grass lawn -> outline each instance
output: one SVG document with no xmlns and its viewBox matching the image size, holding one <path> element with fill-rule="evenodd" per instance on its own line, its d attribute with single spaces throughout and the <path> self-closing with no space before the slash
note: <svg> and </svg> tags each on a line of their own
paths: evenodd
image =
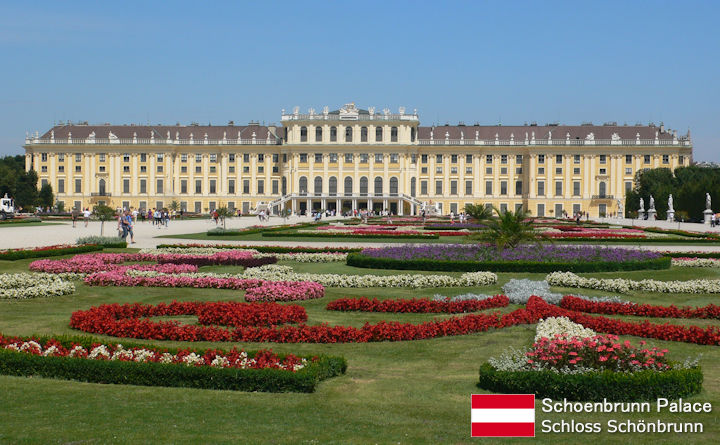
<svg viewBox="0 0 720 445">
<path fill-rule="evenodd" d="M 0 404 L 3 414 L 0 443 L 286 443 L 290 444 L 339 443 L 481 443 L 470 438 L 470 394 L 485 392 L 475 387 L 479 365 L 509 347 L 522 348 L 529 346 L 535 336 L 534 325 L 523 325 L 485 333 L 420 341 L 353 344 L 318 344 L 145 342 L 169 346 L 271 348 L 275 351 L 309 355 L 321 353 L 344 356 L 348 361 L 348 374 L 323 381 L 314 394 L 277 394 L 93 384 L 49 379 L 0 376 Z M 716 411 L 708 414 L 544 414 L 537 404 L 535 439 L 484 439 L 482 443 L 586 443 L 591 439 L 595 444 L 628 442 L 644 444 L 720 443 L 720 423 Z M 241 291 L 177 288 L 88 287 L 78 281 L 75 295 L 20 301 L 0 301 L 0 331 L 8 335 L 55 334 L 79 334 L 68 327 L 71 312 L 104 303 L 237 300 L 243 301 Z M 360 289 L 327 288 L 325 298 L 297 303 L 306 307 L 310 324 L 322 323 L 361 326 L 366 322 L 393 320 L 418 323 L 448 315 L 349 313 L 325 311 L 326 303 L 339 297 L 360 296 L 383 298 L 430 297 L 435 294 L 452 295 L 468 292 L 496 294 L 510 278 L 542 279 L 546 274 L 501 274 L 497 285 L 471 288 L 421 289 L 364 288 Z M 588 422 L 637 419 L 704 423 L 705 433 L 693 435 L 657 434 L 543 434 L 539 423 L 545 419 Z M 670 349 L 669 357 L 679 360 L 701 354 L 705 377 L 703 392 L 690 401 L 710 402 L 720 410 L 720 348 L 651 340 L 647 343 Z M 663 280 L 720 279 L 720 269 L 673 268 L 669 270 L 580 274 L 594 277 L 653 278 Z M 695 306 L 718 302 L 720 295 L 682 295 L 635 293 L 623 296 L 634 301 Z M 372 274 L 394 274 L 398 271 L 351 268 L 341 263 L 314 264 L 283 262 L 299 272 Z M 0 261 L 0 272 L 25 272 L 31 259 L 11 262 Z M 560 292 L 588 295 L 609 295 L 605 292 L 582 289 L 555 289 Z M 702 320 L 666 320 L 674 324 L 718 325 Z M 201 270 L 236 273 L 240 268 L 210 267 Z M 121 341 L 113 337 L 97 336 L 99 341 Z M 641 338 L 623 336 L 637 345 Z"/>
<path fill-rule="evenodd" d="M 0 228 L 11 227 L 23 227 L 36 226 L 59 225 L 64 225 L 69 223 L 59 222 L 26 222 L 28 223 L 23 222 L 19 223 L 7 222 L 0 222 Z"/>
</svg>

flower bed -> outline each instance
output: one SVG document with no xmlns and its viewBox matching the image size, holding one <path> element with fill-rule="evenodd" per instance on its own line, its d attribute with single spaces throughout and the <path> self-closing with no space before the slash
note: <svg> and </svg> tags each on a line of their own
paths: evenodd
<svg viewBox="0 0 720 445">
<path fill-rule="evenodd" d="M 560 303 L 561 308 L 575 311 L 589 313 L 596 313 L 618 315 L 628 315 L 661 318 L 681 318 L 688 319 L 692 318 L 705 319 L 720 319 L 720 306 L 712 304 L 702 307 L 697 308 L 670 306 L 661 306 L 646 304 L 630 303 L 596 302 L 571 296 L 565 296 Z"/>
<path fill-rule="evenodd" d="M 161 244 L 156 247 L 158 249 L 166 249 L 171 248 L 178 249 L 201 248 L 236 249 L 251 249 L 263 253 L 336 253 L 340 252 L 342 253 L 359 252 L 363 248 L 333 247 L 316 247 L 294 246 L 290 247 L 282 246 L 256 246 L 240 245 L 218 244 Z"/>
<path fill-rule="evenodd" d="M 570 272 L 554 272 L 546 275 L 546 281 L 552 286 L 586 288 L 625 293 L 635 290 L 646 292 L 677 293 L 720 293 L 720 280 L 704 280 L 670 281 L 647 280 L 611 279 L 583 278 Z"/>
<path fill-rule="evenodd" d="M 246 249 L 228 248 L 200 247 L 192 247 L 183 249 L 171 248 L 142 249 L 141 253 L 160 255 L 174 254 L 200 256 L 209 256 L 224 252 L 243 252 L 249 254 L 255 259 L 266 258 L 274 258 L 277 260 L 281 260 L 312 263 L 321 263 L 345 261 L 348 254 L 341 252 L 330 252 L 306 253 L 302 252 L 282 253 L 261 253 L 254 249 L 250 248 Z M 264 264 L 273 264 L 275 261 L 270 260 Z M 250 263 L 246 260 L 246 264 Z"/>
<path fill-rule="evenodd" d="M 84 338 L 19 338 L 0 335 L 0 375 L 37 376 L 97 383 L 199 388 L 207 389 L 278 392 L 313 392 L 320 381 L 343 373 L 347 366 L 344 358 L 323 356 L 308 358 L 300 357 L 290 354 L 281 357 L 269 350 L 248 352 L 234 348 L 229 350 L 160 349 L 143 345 L 100 344 Z"/>
<path fill-rule="evenodd" d="M 694 267 L 709 268 L 720 267 L 720 259 L 711 258 L 683 257 L 672 258 L 672 265 L 680 267 Z"/>
<path fill-rule="evenodd" d="M 587 272 L 625 270 L 666 269 L 670 267 L 670 260 L 656 253 L 636 250 L 595 246 L 548 246 L 524 245 L 516 248 L 500 250 L 494 246 L 484 244 L 462 245 L 407 245 L 378 248 L 368 248 L 359 253 L 348 254 L 347 264 L 351 266 L 369 268 L 412 270 L 468 271 L 485 270 L 499 272 L 540 272 L 563 271 Z"/>
<path fill-rule="evenodd" d="M 127 242 L 117 236 L 84 236 L 86 237 L 81 237 L 76 240 L 76 244 L 80 245 L 91 244 L 101 245 L 105 248 L 127 248 Z"/>
<path fill-rule="evenodd" d="M 407 299 L 387 300 L 369 299 L 364 297 L 358 298 L 337 299 L 327 304 L 326 310 L 343 311 L 410 313 L 463 313 L 479 311 L 491 308 L 506 307 L 509 303 L 509 299 L 503 295 L 498 295 L 490 298 L 481 300 L 449 301 L 443 301 L 423 299 Z"/>
<path fill-rule="evenodd" d="M 409 239 L 437 239 L 440 237 L 436 234 L 424 234 L 419 232 L 409 233 L 389 231 L 378 231 L 338 232 L 327 233 L 291 231 L 289 232 L 263 232 L 261 237 L 306 237 L 329 238 L 386 238 Z"/>
<path fill-rule="evenodd" d="M 54 245 L 52 246 L 47 246 L 30 249 L 16 249 L 0 250 L 0 260 L 5 260 L 12 261 L 29 258 L 34 258 L 75 254 L 102 250 L 104 246 L 96 245 L 84 245 L 80 246 L 68 245 Z"/>
<path fill-rule="evenodd" d="M 59 277 L 48 274 L 39 274 L 17 273 L 15 274 L 0 274 L 0 299 L 19 299 L 40 298 L 72 294 L 75 290 L 74 284 Z"/>
<path fill-rule="evenodd" d="M 143 254 L 88 254 L 84 255 L 77 255 L 69 259 L 55 260 L 46 259 L 33 261 L 29 266 L 29 270 L 55 274 L 75 274 L 82 276 L 98 272 L 109 272 L 113 271 L 122 272 L 129 270 L 141 270 L 148 271 L 152 270 L 164 273 L 188 273 L 197 271 L 197 266 L 188 264 L 144 264 L 120 265 L 127 261 L 153 261 L 157 257 Z"/>
</svg>

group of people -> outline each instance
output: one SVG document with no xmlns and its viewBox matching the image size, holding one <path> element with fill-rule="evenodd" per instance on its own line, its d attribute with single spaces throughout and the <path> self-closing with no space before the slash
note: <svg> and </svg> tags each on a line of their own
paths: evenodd
<svg viewBox="0 0 720 445">
<path fill-rule="evenodd" d="M 451 225 L 452 224 L 456 223 L 455 222 L 456 215 L 460 224 L 467 222 L 467 216 L 465 212 L 461 212 L 457 215 L 453 212 L 451 211 L 449 215 Z M 425 218 L 424 209 L 423 211 L 423 218 Z"/>
<path fill-rule="evenodd" d="M 127 236 L 130 235 L 131 243 L 135 244 L 133 228 L 137 217 L 137 211 L 133 212 L 129 210 L 125 210 L 118 213 L 118 234 L 121 239 L 126 240 Z M 133 213 L 136 215 L 133 218 Z"/>
<path fill-rule="evenodd" d="M 81 213 L 80 209 L 74 208 L 71 213 L 72 223 L 73 228 L 75 228 L 78 219 Z M 84 226 L 87 227 L 92 213 L 89 208 L 85 208 L 82 212 L 83 217 L 84 221 Z"/>
<path fill-rule="evenodd" d="M 167 230 L 169 222 L 171 218 L 171 214 L 166 208 L 162 209 L 154 209 L 156 208 L 147 211 L 147 219 L 151 221 L 154 226 L 155 224 L 159 230 L 164 226 Z"/>
</svg>

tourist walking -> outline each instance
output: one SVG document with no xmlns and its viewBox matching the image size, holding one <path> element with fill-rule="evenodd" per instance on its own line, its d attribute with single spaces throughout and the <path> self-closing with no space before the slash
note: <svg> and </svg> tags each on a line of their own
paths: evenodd
<svg viewBox="0 0 720 445">
<path fill-rule="evenodd" d="M 74 228 L 76 227 L 76 223 L 79 216 L 79 210 L 76 208 L 78 207 L 74 207 L 71 214 L 72 220 L 72 227 Z"/>
<path fill-rule="evenodd" d="M 90 218 L 91 213 L 89 209 L 90 208 L 86 208 L 83 213 L 85 227 L 88 227 L 88 225 Z"/>
</svg>

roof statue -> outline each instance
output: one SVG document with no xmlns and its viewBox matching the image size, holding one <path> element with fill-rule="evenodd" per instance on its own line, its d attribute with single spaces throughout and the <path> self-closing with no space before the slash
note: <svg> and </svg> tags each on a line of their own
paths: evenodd
<svg viewBox="0 0 720 445">
<path fill-rule="evenodd" d="M 112 141 L 117 141 L 118 139 L 118 137 L 110 131 L 108 135 L 108 139 Z"/>
<path fill-rule="evenodd" d="M 611 136 L 611 140 L 614 141 L 620 141 L 621 139 L 618 133 L 613 133 Z"/>
<path fill-rule="evenodd" d="M 595 137 L 593 132 L 590 132 L 585 138 L 585 140 L 592 141 L 594 141 Z"/>
</svg>

